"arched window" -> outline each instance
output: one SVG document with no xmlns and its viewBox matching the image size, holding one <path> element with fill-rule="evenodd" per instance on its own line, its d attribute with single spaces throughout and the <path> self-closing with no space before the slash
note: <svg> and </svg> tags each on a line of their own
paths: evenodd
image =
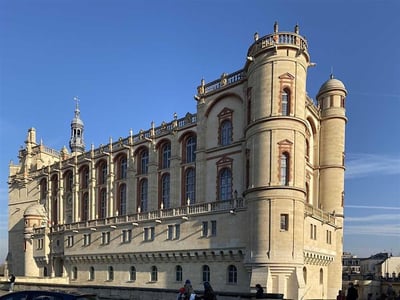
<svg viewBox="0 0 400 300">
<path fill-rule="evenodd" d="M 125 215 L 127 214 L 126 207 L 126 184 L 121 184 L 119 187 L 119 192 L 118 196 L 119 204 L 118 211 L 119 215 Z"/>
<path fill-rule="evenodd" d="M 87 189 L 89 185 L 89 168 L 88 166 L 84 166 L 81 170 L 80 175 L 80 185 L 81 189 Z"/>
<path fill-rule="evenodd" d="M 99 163 L 98 170 L 98 182 L 101 186 L 101 184 L 105 184 L 107 180 L 107 164 L 105 160 L 103 160 Z"/>
<path fill-rule="evenodd" d="M 158 271 L 156 266 L 152 266 L 151 269 L 151 281 L 154 282 L 158 281 Z"/>
<path fill-rule="evenodd" d="M 224 120 L 220 125 L 220 145 L 224 146 L 227 145 L 231 144 L 232 138 L 232 124 L 231 120 L 227 119 L 228 120 Z"/>
<path fill-rule="evenodd" d="M 236 284 L 237 282 L 237 270 L 236 266 L 232 265 L 229 265 L 228 268 L 228 283 L 232 284 Z"/>
<path fill-rule="evenodd" d="M 139 166 L 139 173 L 142 174 L 147 174 L 148 172 L 149 154 L 148 150 L 147 149 L 143 149 L 140 153 Z"/>
<path fill-rule="evenodd" d="M 196 136 L 190 136 L 186 139 L 185 144 L 185 149 L 186 155 L 184 156 L 186 159 L 185 163 L 190 163 L 195 162 L 196 157 L 195 153 L 196 149 L 196 145 L 197 141 L 196 140 Z"/>
<path fill-rule="evenodd" d="M 91 281 L 93 281 L 95 278 L 95 270 L 93 266 L 92 265 L 89 269 L 89 278 L 87 278 Z"/>
<path fill-rule="evenodd" d="M 108 273 L 107 280 L 109 281 L 113 281 L 114 279 L 114 270 L 112 266 L 109 266 L 108 269 Z"/>
<path fill-rule="evenodd" d="M 42 204 L 45 204 L 46 200 L 47 192 L 47 181 L 44 177 L 40 182 L 40 200 Z"/>
<path fill-rule="evenodd" d="M 290 113 L 290 90 L 286 88 L 282 91 L 281 98 L 281 111 L 283 116 L 288 116 Z"/>
<path fill-rule="evenodd" d="M 70 171 L 68 171 L 65 175 L 65 191 L 68 192 L 72 192 L 73 184 L 73 173 Z"/>
<path fill-rule="evenodd" d="M 164 174 L 162 177 L 161 181 L 161 185 L 162 191 L 161 190 L 162 199 L 162 203 L 164 208 L 169 208 L 170 206 L 170 174 Z"/>
<path fill-rule="evenodd" d="M 106 188 L 102 188 L 100 191 L 98 207 L 98 217 L 101 219 L 106 218 L 107 214 L 107 192 Z"/>
<path fill-rule="evenodd" d="M 143 212 L 147 211 L 148 203 L 148 180 L 146 179 L 142 179 L 139 183 L 139 190 L 140 196 L 139 194 L 140 200 L 140 211 Z"/>
<path fill-rule="evenodd" d="M 84 192 L 86 193 L 83 193 L 81 207 L 82 207 L 81 214 L 81 221 L 87 221 L 89 218 L 89 196 L 88 192 Z"/>
<path fill-rule="evenodd" d="M 289 183 L 289 153 L 285 152 L 284 151 L 281 155 L 280 160 L 280 179 L 281 185 L 288 185 Z"/>
<path fill-rule="evenodd" d="M 183 271 L 181 266 L 179 265 L 177 265 L 175 269 L 176 279 L 177 282 L 182 282 L 183 278 Z"/>
<path fill-rule="evenodd" d="M 78 277 L 78 271 L 77 267 L 73 267 L 72 269 L 72 273 L 71 276 L 73 280 L 76 280 Z"/>
<path fill-rule="evenodd" d="M 219 181 L 218 179 L 219 186 L 219 200 L 227 200 L 232 198 L 232 174 L 230 169 L 228 168 L 224 168 L 220 171 L 219 176 Z"/>
<path fill-rule="evenodd" d="M 203 265 L 202 268 L 202 278 L 203 282 L 210 282 L 210 269 L 208 265 Z"/>
<path fill-rule="evenodd" d="M 133 266 L 130 267 L 129 280 L 132 281 L 136 281 L 136 268 Z"/>
<path fill-rule="evenodd" d="M 52 224 L 58 224 L 58 177 L 57 175 L 53 175 L 51 178 L 51 197 L 52 217 Z"/>
<path fill-rule="evenodd" d="M 168 143 L 163 144 L 161 152 L 162 156 L 161 157 L 161 164 L 160 164 L 162 169 L 170 168 L 171 150 L 171 145 L 168 141 Z"/>
<path fill-rule="evenodd" d="M 303 278 L 306 285 L 307 283 L 307 271 L 306 267 L 303 267 Z"/>
<path fill-rule="evenodd" d="M 117 179 L 126 179 L 127 177 L 127 157 L 124 155 L 123 155 L 118 159 L 117 164 Z"/>
<path fill-rule="evenodd" d="M 189 199 L 190 200 L 190 204 L 194 204 L 196 200 L 196 196 L 195 191 L 196 184 L 195 180 L 196 180 L 195 170 L 194 168 L 190 168 L 186 170 L 185 175 L 185 186 L 184 184 L 185 190 L 185 197 L 184 202 L 186 205 L 186 201 Z"/>
</svg>

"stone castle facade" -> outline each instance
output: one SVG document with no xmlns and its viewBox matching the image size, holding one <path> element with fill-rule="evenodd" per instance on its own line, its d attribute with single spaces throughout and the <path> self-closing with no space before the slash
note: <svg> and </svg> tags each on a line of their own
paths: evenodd
<svg viewBox="0 0 400 300">
<path fill-rule="evenodd" d="M 71 285 L 101 285 L 179 289 L 188 277 L 196 289 L 201 289 L 203 281 L 210 281 L 215 291 L 250 292 L 258 282 L 269 293 L 281 293 L 288 299 L 333 299 L 341 288 L 342 264 L 345 128 L 345 99 L 347 92 L 342 82 L 332 77 L 322 84 L 314 102 L 306 93 L 307 70 L 311 65 L 308 44 L 296 25 L 294 32 L 280 32 L 276 23 L 273 33 L 262 37 L 256 33 L 248 51 L 243 69 L 230 74 L 223 73 L 219 79 L 208 83 L 202 80 L 195 96 L 198 111 L 151 128 L 85 151 L 83 122 L 77 104 L 71 124 L 70 152 L 65 148 L 58 152 L 36 141 L 36 129 L 29 129 L 24 148 L 19 151 L 19 164 L 10 164 L 9 185 L 9 253 L 7 261 L 9 270 L 18 276 L 68 277 Z"/>
</svg>

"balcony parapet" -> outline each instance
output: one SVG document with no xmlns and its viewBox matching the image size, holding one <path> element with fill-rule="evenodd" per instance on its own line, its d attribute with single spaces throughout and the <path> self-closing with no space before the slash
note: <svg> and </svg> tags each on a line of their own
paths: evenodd
<svg viewBox="0 0 400 300">
<path fill-rule="evenodd" d="M 122 225 L 130 223 L 137 223 L 138 225 L 142 222 L 161 220 L 183 217 L 188 219 L 195 216 L 214 212 L 225 212 L 236 213 L 236 210 L 246 209 L 245 200 L 242 198 L 228 200 L 193 204 L 179 207 L 163 209 L 145 212 L 141 212 L 129 215 L 108 217 L 104 219 L 91 220 L 65 224 L 54 225 L 52 228 L 52 233 L 73 230 L 78 230 L 82 229 L 86 230 L 90 230 L 90 228 L 95 228 L 105 226 L 118 225 L 118 224 Z"/>
<path fill-rule="evenodd" d="M 305 38 L 298 34 L 293 32 L 277 32 L 270 34 L 260 38 L 256 38 L 255 42 L 251 45 L 248 51 L 248 56 L 251 57 L 257 56 L 257 55 L 266 50 L 276 48 L 280 46 L 289 46 L 297 48 L 301 51 L 308 52 L 308 44 Z"/>
<path fill-rule="evenodd" d="M 305 211 L 304 212 L 306 217 L 308 216 L 319 220 L 323 223 L 330 224 L 334 226 L 337 226 L 336 217 L 334 214 L 324 211 L 321 209 L 314 207 L 310 205 L 306 205 L 305 207 Z"/>
</svg>

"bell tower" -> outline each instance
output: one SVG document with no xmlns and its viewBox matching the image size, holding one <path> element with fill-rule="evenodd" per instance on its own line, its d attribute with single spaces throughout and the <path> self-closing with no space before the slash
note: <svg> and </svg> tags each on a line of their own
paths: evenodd
<svg viewBox="0 0 400 300">
<path fill-rule="evenodd" d="M 85 150 L 84 138 L 83 134 L 84 130 L 84 124 L 80 117 L 79 103 L 79 99 L 78 97 L 74 97 L 75 102 L 76 100 L 75 114 L 73 119 L 71 122 L 71 136 L 69 144 L 72 153 L 83 153 Z"/>
</svg>

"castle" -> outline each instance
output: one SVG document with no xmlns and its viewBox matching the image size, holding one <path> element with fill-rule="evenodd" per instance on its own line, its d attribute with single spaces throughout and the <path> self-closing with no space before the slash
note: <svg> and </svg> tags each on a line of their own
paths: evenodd
<svg viewBox="0 0 400 300">
<path fill-rule="evenodd" d="M 334 299 L 341 288 L 343 239 L 345 128 L 346 123 L 345 106 L 347 92 L 343 83 L 332 76 L 322 84 L 314 102 L 306 93 L 307 69 L 312 66 L 307 43 L 296 24 L 293 32 L 281 32 L 275 22 L 273 33 L 261 37 L 256 33 L 247 53 L 243 69 L 229 74 L 224 73 L 217 80 L 207 83 L 202 79 L 195 96 L 197 111 L 150 128 L 87 150 L 84 141 L 84 123 L 77 103 L 71 125 L 70 152 L 65 147 L 59 152 L 37 142 L 35 129 L 29 129 L 24 148 L 19 151 L 19 164 L 10 164 L 9 183 L 9 253 L 7 261 L 9 270 L 18 276 L 68 277 L 70 284 L 163 288 L 180 288 L 188 277 L 196 289 L 201 289 L 203 281 L 210 281 L 215 291 L 250 292 L 259 283 L 267 293 L 280 293 L 289 299 Z"/>
</svg>

